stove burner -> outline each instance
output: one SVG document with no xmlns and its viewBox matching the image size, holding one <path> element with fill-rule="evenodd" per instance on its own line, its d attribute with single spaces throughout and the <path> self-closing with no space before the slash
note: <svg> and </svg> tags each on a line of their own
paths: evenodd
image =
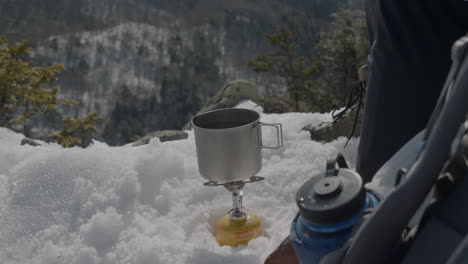
<svg viewBox="0 0 468 264">
<path fill-rule="evenodd" d="M 229 213 L 232 218 L 241 218 L 246 216 L 246 212 L 243 211 L 242 207 L 242 203 L 243 193 L 242 189 L 246 183 L 249 183 L 261 181 L 265 179 L 264 177 L 256 176 L 252 176 L 247 180 L 231 182 L 223 183 L 219 183 L 211 181 L 207 182 L 202 185 L 207 186 L 223 186 L 232 193 L 233 204 L 233 208 Z"/>
<path fill-rule="evenodd" d="M 244 210 L 242 206 L 243 193 L 242 189 L 246 183 L 250 183 L 260 181 L 266 179 L 263 177 L 257 176 L 253 176 L 246 180 L 222 183 L 210 181 L 203 184 L 205 186 L 223 186 L 232 193 L 233 208 L 225 215 L 217 221 L 216 228 L 216 236 L 217 240 L 220 245 L 227 245 L 235 247 L 241 244 L 247 244 L 250 240 L 259 236 L 263 231 L 263 224 L 261 218 L 252 212 Z"/>
</svg>

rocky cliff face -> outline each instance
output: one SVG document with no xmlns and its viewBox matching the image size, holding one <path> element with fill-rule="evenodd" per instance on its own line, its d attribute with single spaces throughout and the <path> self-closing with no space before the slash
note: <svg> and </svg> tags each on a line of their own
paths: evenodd
<svg viewBox="0 0 468 264">
<path fill-rule="evenodd" d="M 312 45 L 317 33 L 326 22 L 328 15 L 343 1 L 263 0 L 187 0 L 183 1 L 115 0 L 50 0 L 46 1 L 4 0 L 0 5 L 0 35 L 5 35 L 12 40 L 29 39 L 34 47 L 31 57 L 36 64 L 43 65 L 58 63 L 64 64 L 68 69 L 59 77 L 60 96 L 79 100 L 81 104 L 70 111 L 74 114 L 79 115 L 92 111 L 98 112 L 105 117 L 100 138 L 111 144 L 120 144 L 128 142 L 153 130 L 180 129 L 199 108 L 228 81 L 241 78 L 257 82 L 263 95 L 283 89 L 281 83 L 274 79 L 260 78 L 246 67 L 246 62 L 256 55 L 269 50 L 261 34 L 283 27 L 293 28 L 300 33 L 304 48 L 301 52 L 308 56 L 313 53 Z M 56 117 L 41 121 L 39 128 L 58 126 Z M 45 136 L 47 129 L 35 129 L 36 136 Z"/>
</svg>

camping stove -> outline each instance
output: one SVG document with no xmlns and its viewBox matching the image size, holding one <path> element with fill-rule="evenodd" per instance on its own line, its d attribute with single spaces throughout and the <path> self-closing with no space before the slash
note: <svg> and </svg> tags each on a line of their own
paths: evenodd
<svg viewBox="0 0 468 264">
<path fill-rule="evenodd" d="M 224 183 L 218 183 L 210 181 L 203 184 L 206 186 L 223 186 L 232 193 L 232 198 L 233 208 L 225 215 L 218 220 L 216 224 L 216 239 L 221 246 L 226 245 L 236 247 L 239 245 L 246 244 L 251 240 L 262 234 L 263 230 L 263 224 L 261 218 L 252 212 L 244 210 L 242 206 L 243 194 L 242 188 L 244 187 L 246 183 L 250 183 L 264 180 L 264 177 L 256 176 L 252 176 L 247 180 Z"/>
<path fill-rule="evenodd" d="M 233 207 L 228 213 L 219 219 L 216 225 L 216 238 L 220 245 L 236 246 L 247 243 L 261 234 L 263 229 L 263 225 L 261 219 L 253 213 L 242 209 L 243 189 L 246 183 L 256 182 L 265 179 L 256 175 L 262 168 L 262 149 L 278 149 L 283 146 L 282 131 L 282 126 L 279 122 L 271 124 L 260 122 L 260 114 L 252 110 L 235 108 L 230 108 L 211 111 L 194 116 L 191 121 L 194 132 L 199 172 L 201 176 L 207 180 L 204 186 L 223 186 L 232 193 Z M 276 145 L 264 145 L 262 134 L 262 127 L 268 127 L 276 129 Z"/>
</svg>

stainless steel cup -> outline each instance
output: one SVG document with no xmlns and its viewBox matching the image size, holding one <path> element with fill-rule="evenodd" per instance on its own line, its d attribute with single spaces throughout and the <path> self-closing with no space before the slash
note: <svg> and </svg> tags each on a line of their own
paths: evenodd
<svg viewBox="0 0 468 264">
<path fill-rule="evenodd" d="M 283 145 L 281 124 L 269 124 L 259 122 L 260 116 L 256 111 L 245 109 L 228 108 L 207 112 L 194 116 L 191 121 L 194 130 L 199 170 L 202 177 L 212 182 L 223 183 L 245 180 L 253 176 L 261 170 L 262 164 L 261 148 L 278 149 Z M 276 128 L 277 134 L 277 146 L 263 146 L 261 126 L 272 126 Z"/>
</svg>

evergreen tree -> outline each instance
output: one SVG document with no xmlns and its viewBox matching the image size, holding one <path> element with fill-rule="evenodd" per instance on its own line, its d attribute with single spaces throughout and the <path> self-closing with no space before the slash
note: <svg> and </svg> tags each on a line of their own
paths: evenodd
<svg viewBox="0 0 468 264">
<path fill-rule="evenodd" d="M 329 30 L 320 33 L 319 40 L 316 46 L 316 56 L 314 60 L 314 64 L 316 71 L 316 77 L 313 85 L 315 85 L 317 90 L 327 91 L 333 98 L 334 104 L 340 98 L 344 91 L 350 84 L 358 79 L 358 70 L 360 66 L 366 63 L 366 59 L 368 52 L 368 45 L 367 26 L 365 22 L 365 15 L 363 11 L 357 10 L 341 9 L 332 14 L 332 21 Z"/>
<path fill-rule="evenodd" d="M 298 55 L 297 35 L 290 30 L 282 29 L 276 33 L 266 35 L 266 40 L 277 50 L 258 56 L 247 63 L 255 72 L 268 73 L 274 76 L 283 78 L 287 86 L 287 97 L 266 98 L 266 102 L 277 102 L 283 98 L 292 105 L 292 111 L 328 111 L 336 104 L 343 93 L 345 88 L 358 79 L 357 73 L 359 66 L 365 63 L 368 52 L 367 30 L 363 11 L 341 9 L 331 15 L 332 21 L 326 30 L 320 33 L 318 41 L 315 46 L 315 54 L 310 60 Z"/>
<path fill-rule="evenodd" d="M 5 38 L 0 37 L 0 126 L 9 127 L 11 128 L 22 124 L 23 129 L 23 133 L 28 134 L 26 128 L 27 123 L 38 113 L 48 113 L 55 112 L 59 105 L 69 106 L 78 103 L 74 100 L 67 99 L 57 100 L 57 96 L 58 88 L 45 88 L 51 85 L 57 80 L 56 74 L 57 74 L 66 68 L 62 65 L 54 65 L 47 67 L 33 67 L 31 62 L 25 59 L 27 53 L 30 49 L 25 41 L 20 43 L 11 45 Z M 62 130 L 54 132 L 50 136 L 57 142 L 64 147 L 80 146 L 85 147 L 89 145 L 92 141 L 91 135 L 98 133 L 94 124 L 103 119 L 97 113 L 92 113 L 84 117 L 76 119 L 68 116 L 63 117 Z"/>
<path fill-rule="evenodd" d="M 0 126 L 11 127 L 17 125 L 25 125 L 36 113 L 48 113 L 56 110 L 58 105 L 56 96 L 58 89 L 56 88 L 47 89 L 43 87 L 51 84 L 57 80 L 56 74 L 65 68 L 61 65 L 53 65 L 49 67 L 33 67 L 31 62 L 24 60 L 27 53 L 30 49 L 25 41 L 11 46 L 5 38 L 0 37 Z M 73 103 L 66 99 L 65 103 Z"/>
<path fill-rule="evenodd" d="M 80 118 L 75 118 L 68 116 L 63 116 L 62 129 L 52 133 L 48 136 L 53 138 L 55 142 L 66 148 L 77 146 L 84 148 L 90 145 L 92 142 L 93 135 L 98 132 L 96 128 L 96 123 L 104 119 L 96 113 L 92 113 Z"/>
<path fill-rule="evenodd" d="M 264 73 L 268 73 L 274 76 L 279 76 L 285 80 L 287 87 L 287 100 L 292 106 L 294 111 L 300 111 L 300 103 L 304 98 L 303 96 L 307 88 L 307 83 L 312 79 L 314 72 L 314 68 L 308 60 L 302 56 L 298 56 L 297 51 L 298 46 L 297 41 L 297 35 L 292 31 L 285 29 L 281 29 L 280 31 L 274 34 L 266 34 L 265 37 L 270 44 L 276 48 L 276 50 L 266 54 L 258 56 L 252 60 L 248 62 L 248 66 L 252 68 L 255 72 Z"/>
</svg>

